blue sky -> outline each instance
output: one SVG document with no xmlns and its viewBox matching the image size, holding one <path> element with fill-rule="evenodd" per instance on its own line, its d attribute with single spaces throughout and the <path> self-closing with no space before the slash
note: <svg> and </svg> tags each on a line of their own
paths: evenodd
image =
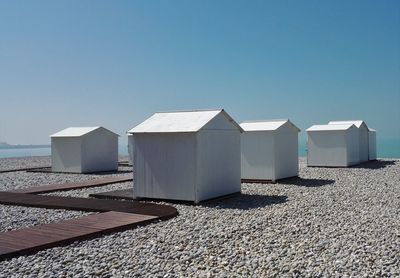
<svg viewBox="0 0 400 278">
<path fill-rule="evenodd" d="M 49 143 L 48 135 L 69 126 L 88 126 L 101 125 L 122 134 L 157 111 L 205 108 L 225 108 L 237 121 L 257 119 L 289 118 L 303 130 L 313 124 L 324 123 L 330 120 L 363 119 L 371 126 L 377 129 L 380 138 L 400 138 L 400 1 L 153 1 L 0 1 L 0 140 L 12 143 Z M 121 141 L 127 141 L 123 135 Z"/>
</svg>

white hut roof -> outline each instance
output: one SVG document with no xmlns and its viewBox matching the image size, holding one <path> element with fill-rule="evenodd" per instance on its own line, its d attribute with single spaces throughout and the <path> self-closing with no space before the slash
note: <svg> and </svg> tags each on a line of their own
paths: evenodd
<svg viewBox="0 0 400 278">
<path fill-rule="evenodd" d="M 99 129 L 103 129 L 115 134 L 119 136 L 119 135 L 109 130 L 102 127 L 69 127 L 54 134 L 49 137 L 79 137 L 87 134 L 95 130 Z"/>
<path fill-rule="evenodd" d="M 246 121 L 241 123 L 240 125 L 244 131 L 273 131 L 279 129 L 279 128 L 287 123 L 291 124 L 294 127 L 299 131 L 301 130 L 296 126 L 288 119 L 280 119 L 276 120 L 268 120 L 250 121 Z"/>
<path fill-rule="evenodd" d="M 241 131 L 243 131 L 241 127 L 222 109 L 217 110 L 202 110 L 186 111 L 164 112 L 160 112 L 156 113 L 146 120 L 140 124 L 128 131 L 128 133 L 166 133 L 189 132 L 197 132 L 205 126 L 209 122 L 214 118 L 221 113 L 235 126 Z"/>
<path fill-rule="evenodd" d="M 376 130 L 371 128 L 368 128 L 368 130 L 372 132 L 376 132 Z"/>
<path fill-rule="evenodd" d="M 366 123 L 364 121 L 360 120 L 347 120 L 345 121 L 331 121 L 328 123 L 329 125 L 332 124 L 353 124 L 358 128 L 360 128 L 363 124 L 367 127 Z"/>
<path fill-rule="evenodd" d="M 353 124 L 326 124 L 324 125 L 314 125 L 307 129 L 305 130 L 308 131 L 335 131 L 346 130 L 355 125 Z"/>
</svg>

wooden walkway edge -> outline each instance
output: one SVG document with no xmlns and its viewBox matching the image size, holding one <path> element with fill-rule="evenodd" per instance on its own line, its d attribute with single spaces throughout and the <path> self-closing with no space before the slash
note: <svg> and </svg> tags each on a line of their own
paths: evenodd
<svg viewBox="0 0 400 278">
<path fill-rule="evenodd" d="M 36 195 L 35 194 L 93 187 L 116 183 L 132 181 L 133 179 L 131 175 L 127 176 L 125 175 L 87 180 L 81 182 L 61 184 L 52 184 L 27 188 L 16 189 L 9 192 L 0 191 L 0 204 L 43 208 L 52 209 L 62 209 L 84 211 L 99 212 L 101 213 L 49 224 L 41 225 L 3 233 L 0 233 L 0 261 L 6 259 L 22 255 L 31 254 L 45 249 L 70 243 L 74 241 L 79 240 L 94 238 L 102 235 L 135 227 L 139 225 L 145 225 L 158 220 L 166 220 L 178 215 L 177 209 L 171 206 L 136 201 L 104 200 L 89 198 L 65 197 L 58 196 Z"/>
<path fill-rule="evenodd" d="M 35 170 L 44 170 L 45 172 L 49 172 L 49 168 L 51 171 L 51 166 L 42 166 L 38 167 L 32 167 L 24 168 L 6 169 L 0 169 L 0 174 L 3 173 L 15 172 L 20 171 L 30 171 L 35 172 Z M 132 167 L 129 163 L 128 161 L 119 161 L 118 164 L 119 166 L 128 167 Z M 39 171 L 37 172 L 41 172 L 43 171 Z"/>
<path fill-rule="evenodd" d="M 30 254 L 52 247 L 67 244 L 74 241 L 97 237 L 103 234 L 123 230 L 150 223 L 157 220 L 166 220 L 178 215 L 178 211 L 173 206 L 148 203 L 144 203 L 136 201 L 102 200 L 97 199 L 53 196 L 47 196 L 21 193 L 5 192 L 0 192 L 0 204 L 57 209 L 68 209 L 72 210 L 102 212 L 101 213 L 55 223 L 48 224 L 2 233 L 0 233 L 0 261 L 2 260 L 21 255 Z"/>
<path fill-rule="evenodd" d="M 28 194 L 8 192 L 0 192 L 0 204 L 43 208 L 56 209 L 61 209 L 99 212 L 114 211 L 147 215 L 156 216 L 163 220 L 171 218 L 177 215 L 177 209 L 171 206 L 149 203 L 145 203 L 137 201 L 130 201 L 110 200 L 102 199 L 84 198 L 70 197 L 52 196 Z"/>
<path fill-rule="evenodd" d="M 26 172 L 31 173 L 39 173 L 58 174 L 62 174 L 81 175 L 104 175 L 117 174 L 128 173 L 132 173 L 132 170 L 123 170 L 117 169 L 119 170 L 101 171 L 87 172 L 83 173 L 77 172 L 67 172 L 57 171 L 53 171 L 51 167 L 41 167 L 43 168 L 34 169 L 30 169 L 26 170 Z"/>
<path fill-rule="evenodd" d="M 52 184 L 34 187 L 16 189 L 8 192 L 19 193 L 24 193 L 35 194 L 48 193 L 58 191 L 64 191 L 68 190 L 77 189 L 87 188 L 105 185 L 110 184 L 126 182 L 133 180 L 132 176 L 122 176 L 118 177 L 110 177 L 98 179 L 93 179 L 85 181 L 73 183 L 57 184 Z"/>
<path fill-rule="evenodd" d="M 10 169 L 0 170 L 0 173 L 19 172 L 17 171 L 27 171 L 43 169 L 50 167 L 48 166 L 44 166 L 40 167 L 34 167 L 26 168 Z"/>
<path fill-rule="evenodd" d="M 58 223 L 53 223 L 2 233 L 0 233 L 0 260 L 6 259 L 22 255 L 31 254 L 48 248 L 67 244 L 77 240 L 90 239 L 101 235 L 123 230 L 141 225 L 149 224 L 159 218 L 158 217 L 145 215 L 110 211 L 103 213 L 86 216 L 75 219 L 63 221 Z"/>
</svg>

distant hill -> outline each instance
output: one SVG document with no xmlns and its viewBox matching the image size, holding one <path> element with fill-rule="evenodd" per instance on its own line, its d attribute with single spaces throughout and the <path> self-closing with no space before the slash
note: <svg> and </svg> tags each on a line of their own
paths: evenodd
<svg viewBox="0 0 400 278">
<path fill-rule="evenodd" d="M 0 142 L 0 147 L 6 147 L 11 146 L 7 143 L 5 142 Z"/>
<path fill-rule="evenodd" d="M 12 145 L 5 142 L 0 142 L 0 149 L 23 149 L 40 148 L 47 148 L 51 146 L 49 145 Z"/>
</svg>

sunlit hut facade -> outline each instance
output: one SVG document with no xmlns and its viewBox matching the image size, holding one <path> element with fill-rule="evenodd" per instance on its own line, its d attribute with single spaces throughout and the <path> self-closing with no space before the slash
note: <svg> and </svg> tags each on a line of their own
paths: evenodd
<svg viewBox="0 0 400 278">
<path fill-rule="evenodd" d="M 51 135 L 51 147 L 52 171 L 57 172 L 86 173 L 108 171 L 114 171 L 118 169 L 118 139 L 119 135 L 109 130 L 102 127 L 71 127 Z"/>
<path fill-rule="evenodd" d="M 279 120 L 249 121 L 240 124 L 244 132 L 241 136 L 241 176 L 244 181 L 261 181 L 263 180 L 274 181 L 285 178 L 298 176 L 298 134 L 300 129 L 287 119 Z"/>
<path fill-rule="evenodd" d="M 134 198 L 150 198 L 180 200 L 197 202 L 220 196 L 240 192 L 241 185 L 240 170 L 240 135 L 243 129 L 223 110 L 202 110 L 196 111 L 161 112 L 154 115 L 128 132 L 134 135 L 134 155 L 133 168 L 134 174 Z"/>
<path fill-rule="evenodd" d="M 329 124 L 325 125 L 314 125 L 306 130 L 308 135 L 307 146 L 307 166 L 345 167 L 358 164 L 360 163 L 359 156 L 359 135 L 357 127 L 353 124 Z"/>
<path fill-rule="evenodd" d="M 334 124 L 332 125 L 343 124 L 354 124 L 357 128 L 359 133 L 358 137 L 359 143 L 359 155 L 360 163 L 365 162 L 369 160 L 369 130 L 365 122 L 361 120 L 354 120 L 350 121 L 331 121 L 327 124 Z"/>
</svg>

